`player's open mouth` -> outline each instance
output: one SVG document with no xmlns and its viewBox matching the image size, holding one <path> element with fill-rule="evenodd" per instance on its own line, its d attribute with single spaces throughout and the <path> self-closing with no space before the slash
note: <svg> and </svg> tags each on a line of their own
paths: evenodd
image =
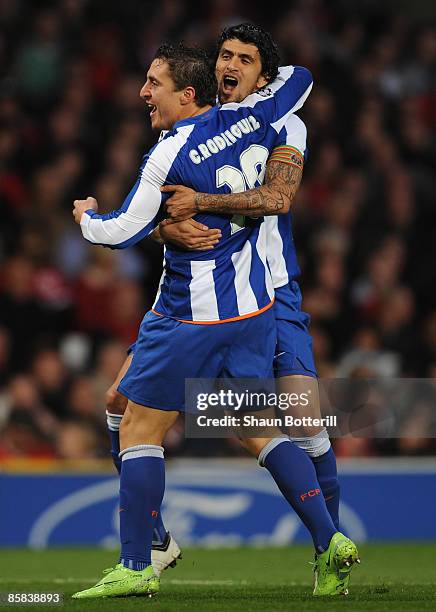
<svg viewBox="0 0 436 612">
<path fill-rule="evenodd" d="M 224 93 L 231 93 L 237 87 L 238 83 L 238 79 L 236 77 L 225 75 L 223 79 L 223 89 Z"/>
<path fill-rule="evenodd" d="M 150 117 L 153 116 L 157 109 L 158 108 L 154 105 L 148 103 Z"/>
</svg>

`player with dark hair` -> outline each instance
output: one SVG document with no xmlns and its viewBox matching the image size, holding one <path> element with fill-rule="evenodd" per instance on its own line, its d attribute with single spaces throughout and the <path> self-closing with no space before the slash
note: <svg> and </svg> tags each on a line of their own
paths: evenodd
<svg viewBox="0 0 436 612">
<path fill-rule="evenodd" d="M 223 214 L 264 215 L 267 229 L 267 257 L 275 288 L 275 303 L 273 308 L 277 324 L 277 343 L 274 361 L 274 371 L 280 393 L 293 393 L 311 388 L 310 405 L 304 408 L 304 413 L 293 411 L 294 417 L 309 416 L 320 418 L 319 398 L 311 336 L 308 329 L 310 317 L 301 310 L 301 293 L 296 279 L 300 274 L 292 234 L 291 204 L 300 183 L 305 155 L 305 126 L 298 117 L 292 116 L 284 128 L 285 132 L 268 162 L 265 186 L 252 190 L 224 195 L 196 193 L 184 186 L 166 187 L 165 191 L 175 191 L 175 195 L 166 202 L 168 211 L 175 221 L 208 211 Z M 256 90 L 265 83 L 261 80 L 278 71 L 278 50 L 268 33 L 250 24 L 241 24 L 225 29 L 219 39 L 216 55 L 216 70 L 220 102 L 241 102 L 252 89 L 254 82 Z M 325 428 L 311 426 L 290 432 L 292 441 L 309 455 L 314 465 L 318 481 L 328 509 L 336 528 L 339 529 L 339 498 L 340 494 L 335 455 Z M 183 244 L 182 224 L 161 226 L 160 235 L 167 241 L 177 239 L 179 245 Z M 252 74 L 252 54 L 249 47 L 258 48 L 262 67 Z M 318 554 L 315 565 L 315 574 L 320 571 L 324 558 Z M 184 231 L 190 238 L 193 230 L 186 225 Z M 348 589 L 348 575 L 343 584 L 343 593 Z"/>
<path fill-rule="evenodd" d="M 313 358 L 312 343 L 308 330 L 309 315 L 301 311 L 301 296 L 298 285 L 294 279 L 300 274 L 293 244 L 290 214 L 266 217 L 268 241 L 267 255 L 274 281 L 276 300 L 274 310 L 277 320 L 278 338 L 274 368 L 280 391 L 292 392 L 303 383 L 313 389 L 311 410 L 310 414 L 315 418 L 319 417 L 319 402 L 316 383 L 316 371 Z M 216 71 L 219 82 L 219 100 L 241 101 L 245 95 L 266 84 L 269 75 L 278 72 L 278 50 L 270 36 L 261 29 L 250 24 L 242 24 L 225 30 L 221 36 L 216 55 Z M 196 196 L 197 206 L 211 207 L 218 212 L 220 205 L 225 212 L 243 212 L 243 206 L 248 208 L 247 214 L 253 214 L 255 206 L 262 215 L 288 211 L 301 179 L 301 173 L 295 165 L 302 167 L 302 161 L 297 152 L 292 151 L 292 160 L 283 156 L 286 149 L 278 148 L 268 167 L 265 186 L 254 191 L 215 198 L 200 194 Z M 339 491 L 335 458 L 326 430 L 312 427 L 299 432 L 293 432 L 292 440 L 310 456 L 313 462 L 321 489 L 334 524 L 338 529 Z M 217 236 L 207 233 L 212 231 L 191 219 L 169 226 L 160 226 L 160 235 L 167 241 L 188 249 L 209 249 L 216 243 Z M 157 542 L 153 554 L 161 568 L 172 563 L 179 551 L 178 547 L 160 522 L 160 538 L 165 541 L 164 547 Z M 109 407 L 123 414 L 123 398 L 117 393 L 115 384 L 109 392 Z M 305 143 L 305 129 L 298 118 L 293 117 L 293 126 L 304 133 L 304 141 L 295 141 L 295 135 L 288 134 L 287 138 L 304 153 Z M 169 200 L 170 208 L 183 194 L 182 186 L 176 193 L 176 197 Z M 261 48 L 259 55 L 260 64 L 255 62 L 256 42 Z M 323 560 L 319 554 L 314 568 L 316 574 Z M 343 592 L 347 591 L 348 575 L 343 582 Z"/>
<path fill-rule="evenodd" d="M 233 41 L 237 40 L 243 43 L 252 45 L 256 47 L 259 54 L 262 67 L 261 75 L 266 81 L 263 85 L 275 79 L 279 71 L 280 58 L 278 49 L 276 44 L 269 33 L 262 28 L 249 23 L 241 24 L 224 28 L 218 39 L 215 52 L 214 62 L 216 66 L 220 57 L 226 47 L 225 43 L 228 41 Z M 226 92 L 225 87 L 225 82 L 219 93 L 221 103 L 236 101 L 236 97 L 241 100 L 253 91 L 246 91 L 244 96 L 241 91 Z"/>
<path fill-rule="evenodd" d="M 213 252 L 188 257 L 178 249 L 167 249 L 165 272 L 153 312 L 145 315 L 131 364 L 118 389 L 130 399 L 121 425 L 121 536 L 122 542 L 121 563 L 96 586 L 76 595 L 81 598 L 157 592 L 159 585 L 150 565 L 151 536 L 163 493 L 163 437 L 184 405 L 184 378 L 218 376 L 265 378 L 271 370 L 274 334 L 270 327 L 272 296 L 266 261 L 266 239 L 262 219 L 249 219 L 238 226 L 228 214 L 209 219 L 221 230 L 223 237 Z M 109 215 L 96 215 L 96 200 L 76 201 L 75 219 L 80 220 L 84 236 L 93 242 L 122 248 L 149 234 L 161 211 L 162 193 L 155 188 L 163 183 L 205 185 L 218 191 L 228 184 L 234 192 L 239 189 L 238 177 L 243 181 L 242 188 L 255 187 L 261 180 L 266 160 L 277 139 L 277 126 L 302 104 L 311 89 L 304 70 L 290 67 L 281 70 L 268 92 L 253 94 L 242 104 L 227 104 L 220 110 L 197 107 L 194 87 L 174 91 L 167 63 L 157 56 L 149 72 L 143 95 L 150 107 L 153 127 L 165 129 L 175 126 L 146 157 L 137 183 L 121 209 Z M 320 556 L 330 549 L 336 560 L 358 557 L 354 544 L 336 531 L 322 498 L 310 495 L 310 503 L 303 507 L 297 502 L 302 487 L 316 488 L 316 474 L 304 452 L 292 443 L 282 444 L 283 440 L 265 439 L 251 447 L 271 473 L 285 496 L 310 529 Z M 317 577 L 331 589 L 336 578 L 336 588 L 343 586 L 328 566 Z M 215 166 L 227 160 L 237 164 Z M 245 343 L 234 342 L 240 334 Z M 208 328 L 209 323 L 226 323 Z M 145 526 L 144 516 L 152 516 Z"/>
<path fill-rule="evenodd" d="M 152 594 L 159 590 L 159 581 L 151 564 L 152 535 L 163 497 L 165 476 L 162 440 L 180 412 L 185 410 L 184 379 L 202 377 L 267 378 L 271 376 L 275 341 L 275 322 L 272 314 L 273 292 L 265 257 L 266 238 L 262 218 L 252 220 L 236 231 L 228 215 L 205 216 L 223 235 L 215 250 L 193 255 L 172 247 L 166 248 L 164 273 L 153 310 L 146 314 L 141 325 L 132 361 L 119 386 L 119 391 L 129 399 L 120 427 L 120 528 L 121 550 L 120 563 L 94 587 L 76 594 L 75 598 Z M 200 190 L 220 189 L 220 173 L 227 172 L 226 160 L 251 171 L 251 187 L 260 184 L 259 176 L 274 145 L 276 134 L 270 123 L 303 104 L 311 88 L 311 76 L 306 69 L 289 67 L 277 81 L 274 99 L 260 97 L 253 104 L 223 111 L 208 104 L 200 106 L 199 101 L 211 101 L 216 83 L 205 55 L 190 48 L 165 46 L 157 51 L 140 94 L 149 107 L 152 128 L 168 131 L 143 159 L 137 181 L 120 209 L 105 215 L 98 214 L 98 204 L 94 198 L 75 201 L 73 214 L 88 241 L 113 248 L 126 248 L 150 234 L 164 216 L 165 195 L 159 190 L 163 185 L 184 183 Z M 192 66 L 185 81 L 176 86 L 170 62 L 181 59 Z M 329 541 L 336 531 L 326 516 L 325 538 Z M 198 82 L 198 92 L 190 83 Z"/>
<path fill-rule="evenodd" d="M 301 310 L 301 293 L 296 279 L 300 274 L 292 234 L 291 204 L 300 183 L 305 155 L 305 125 L 294 115 L 283 129 L 282 140 L 268 162 L 265 186 L 252 190 L 224 195 L 196 193 L 184 186 L 166 187 L 165 191 L 175 191 L 175 195 L 166 202 L 168 211 L 175 221 L 206 212 L 249 215 L 257 214 L 270 215 L 265 218 L 267 230 L 267 257 L 275 288 L 275 303 L 273 308 L 277 324 L 277 343 L 274 362 L 274 371 L 280 393 L 294 393 L 308 388 L 312 391 L 310 405 L 304 408 L 304 413 L 293 411 L 294 417 L 309 416 L 320 418 L 319 397 L 309 324 L 309 316 Z M 220 102 L 240 102 L 255 88 L 264 85 L 262 78 L 277 74 L 279 58 L 276 45 L 267 32 L 249 23 L 225 28 L 219 39 L 216 55 L 216 73 L 218 80 Z M 313 462 L 320 487 L 335 527 L 339 530 L 339 501 L 340 489 L 337 474 L 336 459 L 325 428 L 311 426 L 290 432 L 292 441 L 306 452 Z M 161 227 L 160 234 L 167 241 L 177 238 L 179 245 L 183 244 L 182 223 Z M 262 67 L 252 73 L 253 51 L 257 47 Z M 324 556 L 317 555 L 314 568 L 316 576 L 323 568 Z M 347 592 L 349 579 L 348 575 L 343 581 L 342 592 Z M 319 580 L 315 594 L 323 594 Z M 188 226 L 184 231 L 190 236 L 193 230 Z M 261 464 L 265 460 L 263 451 L 259 458 Z"/>
<path fill-rule="evenodd" d="M 155 55 L 155 59 L 165 60 L 167 64 L 169 72 L 173 80 L 176 91 L 180 91 L 188 86 L 192 86 L 195 90 L 196 94 L 195 101 L 200 108 L 208 105 L 213 106 L 216 101 L 217 82 L 211 65 L 209 74 L 204 71 L 204 63 L 209 61 L 204 51 L 198 48 L 187 48 L 181 45 L 176 46 L 166 43 L 161 45 Z"/>
</svg>

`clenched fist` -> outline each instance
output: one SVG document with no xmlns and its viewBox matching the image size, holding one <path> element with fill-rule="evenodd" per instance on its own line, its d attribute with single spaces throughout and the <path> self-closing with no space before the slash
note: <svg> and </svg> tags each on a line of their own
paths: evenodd
<svg viewBox="0 0 436 612">
<path fill-rule="evenodd" d="M 95 212 L 99 211 L 98 210 L 98 204 L 96 199 L 92 197 L 88 197 L 84 200 L 75 200 L 73 204 L 73 215 L 76 223 L 80 225 L 81 218 L 84 212 L 91 209 Z"/>
</svg>

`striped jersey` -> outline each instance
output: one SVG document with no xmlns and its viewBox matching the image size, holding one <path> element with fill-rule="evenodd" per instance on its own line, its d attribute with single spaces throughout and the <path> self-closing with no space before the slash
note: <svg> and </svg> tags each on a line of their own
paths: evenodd
<svg viewBox="0 0 436 612">
<path fill-rule="evenodd" d="M 199 192 L 212 193 L 239 192 L 262 185 L 267 160 L 291 114 L 301 107 L 309 94 L 312 86 L 311 74 L 306 68 L 289 66 L 280 68 L 278 77 L 268 86 L 252 94 L 240 103 L 231 103 L 210 109 L 205 113 L 178 121 L 145 156 L 136 182 L 120 209 L 103 216 L 90 210 L 82 214 L 81 225 L 83 236 L 90 242 L 116 248 L 126 248 L 151 233 L 165 215 L 164 203 L 168 196 L 160 191 L 161 185 L 182 184 Z M 166 245 L 163 272 L 153 309 L 158 314 L 193 323 L 219 323 L 257 314 L 270 306 L 274 297 L 274 288 L 267 262 L 267 243 L 266 228 L 262 218 L 253 219 L 236 215 L 201 213 L 194 218 L 210 228 L 220 228 L 223 237 L 214 248 L 208 251 L 185 251 L 173 245 Z"/>
<path fill-rule="evenodd" d="M 271 275 L 274 288 L 282 287 L 300 275 L 292 231 L 292 215 L 290 210 L 287 214 L 265 217 L 265 226 L 267 238 L 267 260 Z M 304 122 L 294 114 L 290 114 L 278 136 L 277 148 L 282 144 L 297 150 L 305 160 L 306 157 L 306 141 L 307 131 Z"/>
</svg>

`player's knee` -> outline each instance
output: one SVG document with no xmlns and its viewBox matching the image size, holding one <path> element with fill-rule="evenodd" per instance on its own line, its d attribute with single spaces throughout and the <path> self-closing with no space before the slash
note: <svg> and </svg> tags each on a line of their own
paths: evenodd
<svg viewBox="0 0 436 612">
<path fill-rule="evenodd" d="M 116 400 L 116 391 L 113 385 L 106 391 L 105 396 L 105 402 L 106 408 L 108 412 L 112 412 L 112 410 L 114 407 Z"/>
<path fill-rule="evenodd" d="M 119 393 L 113 384 L 106 392 L 105 397 L 105 403 L 107 412 L 111 414 L 124 414 L 126 407 L 127 403 L 127 399 Z"/>
<path fill-rule="evenodd" d="M 125 448 L 139 444 L 148 444 L 161 445 L 166 433 L 173 423 L 165 411 L 159 412 L 142 406 L 132 405 L 129 401 L 120 424 L 120 448 Z"/>
<path fill-rule="evenodd" d="M 120 425 L 119 432 L 120 430 L 120 436 L 125 433 L 128 432 L 131 427 L 132 423 L 132 417 L 131 412 L 127 406 L 122 418 Z"/>
<path fill-rule="evenodd" d="M 242 445 L 253 457 L 257 458 L 263 448 L 269 441 L 262 438 L 248 438 L 244 439 L 239 439 Z"/>
<path fill-rule="evenodd" d="M 318 457 L 323 455 L 330 449 L 331 445 L 328 433 L 326 429 L 323 429 L 315 435 L 300 437 L 290 437 L 291 441 L 307 453 L 310 457 Z"/>
</svg>

